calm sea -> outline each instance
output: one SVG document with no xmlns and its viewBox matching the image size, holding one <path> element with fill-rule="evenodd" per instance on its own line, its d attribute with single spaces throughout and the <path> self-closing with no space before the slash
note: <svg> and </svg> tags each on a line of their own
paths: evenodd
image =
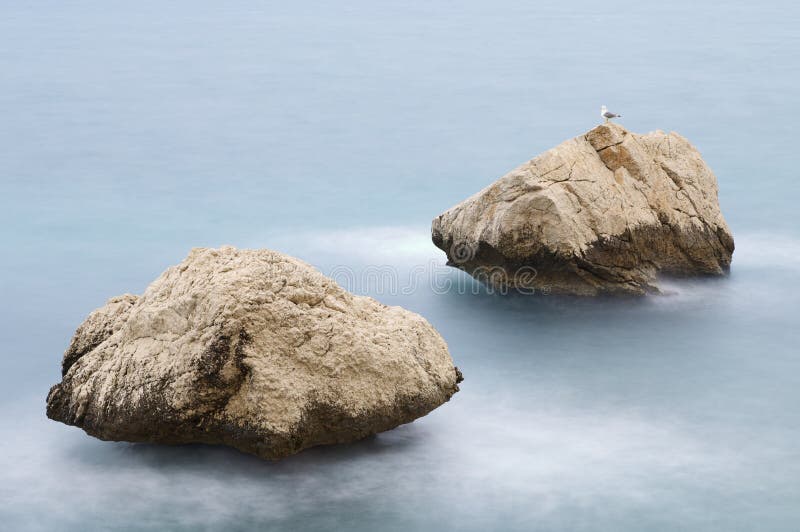
<svg viewBox="0 0 800 532">
<path fill-rule="evenodd" d="M 800 8 L 796 2 L 564 2 L 496 1 L 388 2 L 30 1 L 0 1 L 0 291 L 0 527 L 12 530 L 344 530 L 795 531 L 800 521 L 800 245 L 797 120 L 800 107 Z M 180 261 L 193 246 L 271 247 L 303 258 L 328 273 L 352 269 L 352 290 L 420 312 L 441 331 L 466 378 L 460 394 L 425 418 L 357 444 L 315 449 L 273 464 L 228 449 L 198 446 L 170 447 L 101 442 L 45 418 L 45 393 L 60 378 L 60 358 L 76 326 L 109 296 L 139 292 L 165 268 Z M 630 301 L 474 295 L 460 272 L 442 273 L 444 257 L 429 241 L 430 219 L 530 157 L 594 126 L 601 103 L 625 116 L 621 123 L 633 131 L 676 130 L 694 142 L 719 178 L 721 206 L 738 245 L 729 279 L 668 284 L 671 295 Z M 363 273 L 377 270 L 398 276 L 396 289 Z M 454 281 L 450 290 L 434 289 L 428 279 L 433 273 Z"/>
</svg>

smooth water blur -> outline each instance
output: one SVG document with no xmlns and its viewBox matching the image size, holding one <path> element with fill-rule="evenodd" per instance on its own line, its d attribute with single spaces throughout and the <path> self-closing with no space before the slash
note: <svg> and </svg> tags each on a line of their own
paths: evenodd
<svg viewBox="0 0 800 532">
<path fill-rule="evenodd" d="M 1 526 L 17 530 L 152 529 L 417 530 L 796 530 L 800 515 L 800 305 L 795 122 L 800 102 L 800 10 L 794 2 L 745 2 L 428 2 L 7 2 L 0 3 L 0 234 L 2 238 L 0 505 Z M 530 157 L 593 126 L 601 103 L 626 116 L 622 123 L 632 131 L 677 130 L 696 144 L 719 178 L 721 205 L 737 239 L 731 277 L 723 280 L 667 283 L 672 295 L 638 301 L 511 297 L 433 290 L 423 279 L 411 293 L 389 293 L 380 286 L 357 283 L 347 288 L 420 312 L 441 331 L 466 379 L 459 394 L 425 418 L 357 444 L 315 449 L 275 464 L 225 449 L 199 446 L 167 447 L 101 442 L 44 417 L 45 393 L 60 377 L 60 355 L 84 316 L 114 294 L 137 292 L 194 246 L 270 247 L 298 255 L 330 274 L 343 264 L 360 273 L 371 265 L 392 265 L 402 280 L 422 264 L 427 275 L 442 270 L 443 256 L 429 242 L 429 219 Z"/>
</svg>

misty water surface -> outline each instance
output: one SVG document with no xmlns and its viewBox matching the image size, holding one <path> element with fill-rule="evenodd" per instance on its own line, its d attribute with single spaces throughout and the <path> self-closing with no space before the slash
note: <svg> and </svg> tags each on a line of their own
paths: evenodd
<svg viewBox="0 0 800 532">
<path fill-rule="evenodd" d="M 800 8 L 789 2 L 456 2 L 145 2 L 0 2 L 0 231 L 2 235 L 0 519 L 9 530 L 616 530 L 795 530 L 800 519 L 800 315 L 796 109 L 800 108 Z M 450 402 L 414 423 L 355 444 L 315 449 L 274 464 L 227 449 L 198 446 L 170 447 L 103 442 L 45 418 L 46 391 L 60 379 L 60 357 L 78 323 L 113 295 L 139 292 L 165 268 L 182 260 L 191 247 L 227 245 L 274 248 L 300 257 L 330 274 L 345 265 L 358 275 L 370 266 L 391 266 L 403 280 L 413 271 L 425 272 L 415 289 L 400 293 L 359 281 L 345 287 L 421 313 L 439 329 L 467 380 Z M 621 113 L 630 131 L 676 130 L 694 142 L 719 178 L 721 206 L 737 240 L 732 271 L 727 279 L 665 283 L 670 295 L 639 300 L 583 300 L 432 290 L 427 276 L 444 268 L 444 257 L 429 241 L 430 219 L 530 157 L 594 126 L 601 103 Z M 461 273 L 451 270 L 448 278 L 470 287 Z"/>
</svg>

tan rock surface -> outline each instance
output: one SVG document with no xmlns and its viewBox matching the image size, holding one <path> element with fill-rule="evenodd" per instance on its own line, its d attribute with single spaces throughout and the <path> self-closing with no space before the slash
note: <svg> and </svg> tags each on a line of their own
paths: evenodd
<svg viewBox="0 0 800 532">
<path fill-rule="evenodd" d="M 63 381 L 52 388 L 47 399 L 47 417 L 81 428 L 98 439 L 143 442 L 224 444 L 267 458 L 280 458 L 315 445 L 352 441 L 412 421 L 444 403 L 457 391 L 461 373 L 454 367 L 445 342 L 425 319 L 401 308 L 385 306 L 372 299 L 351 294 L 304 262 L 269 250 L 222 249 L 194 249 L 182 263 L 165 271 L 140 297 L 125 294 L 92 313 L 78 329 L 63 359 Z"/>
<path fill-rule="evenodd" d="M 563 143 L 515 169 L 481 191 L 432 220 L 433 242 L 448 254 L 449 263 L 493 284 L 559 293 L 590 295 L 606 293 L 642 294 L 657 291 L 656 276 L 720 275 L 728 271 L 735 243 L 719 208 L 716 178 L 696 150 L 682 135 L 658 131 L 638 136 L 611 122 Z"/>
</svg>

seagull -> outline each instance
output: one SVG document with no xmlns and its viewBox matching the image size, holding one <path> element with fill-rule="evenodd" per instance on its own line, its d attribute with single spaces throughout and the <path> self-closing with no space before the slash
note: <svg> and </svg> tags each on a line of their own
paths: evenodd
<svg viewBox="0 0 800 532">
<path fill-rule="evenodd" d="M 600 114 L 605 120 L 605 122 L 609 122 L 609 120 L 615 118 L 622 117 L 622 115 L 615 114 L 608 111 L 606 106 L 602 104 Z"/>
</svg>

